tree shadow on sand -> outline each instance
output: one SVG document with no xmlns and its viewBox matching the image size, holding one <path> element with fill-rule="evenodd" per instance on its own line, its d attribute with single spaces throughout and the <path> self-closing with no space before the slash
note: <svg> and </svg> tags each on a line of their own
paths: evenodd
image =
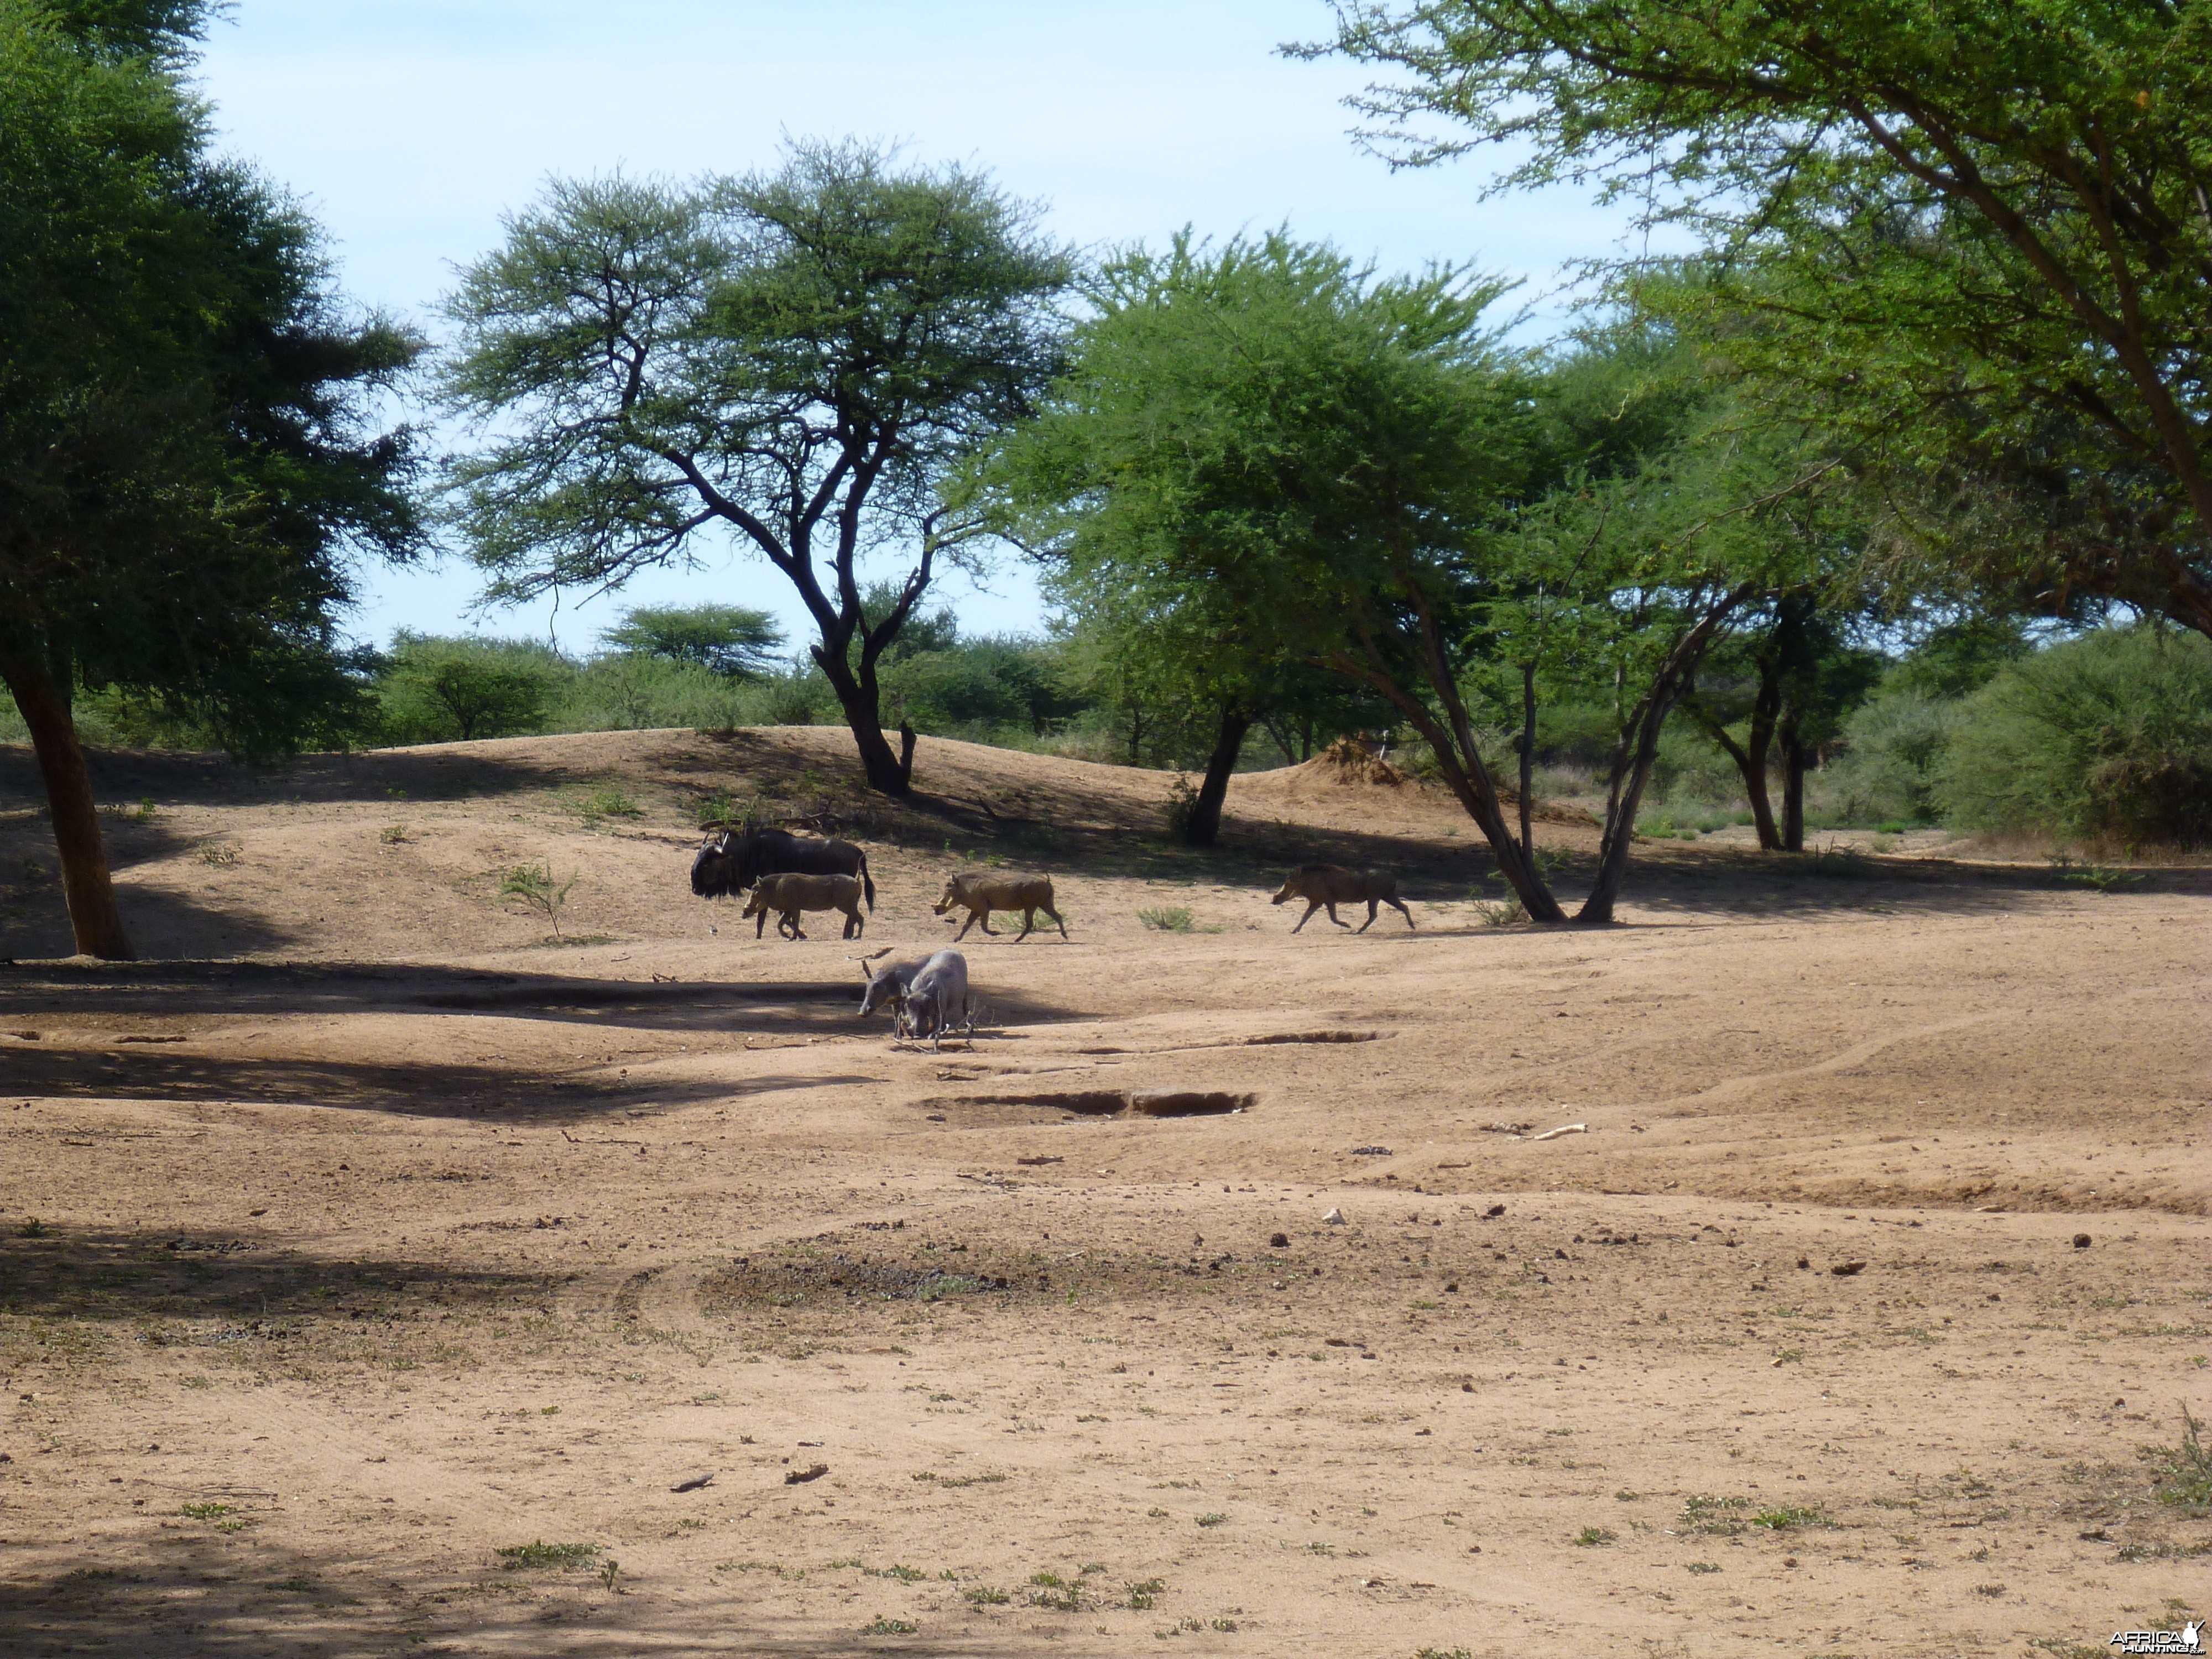
<svg viewBox="0 0 2212 1659">
<path fill-rule="evenodd" d="M 592 1039 L 607 1031 L 769 1038 L 787 1044 L 830 1037 L 883 1037 L 888 1028 L 858 1019 L 859 981 L 670 983 L 495 973 L 450 968 L 364 964 L 101 963 L 71 962 L 0 965 L 0 995 L 10 1018 L 3 1036 L 7 1089 L 27 1097 L 300 1104 L 481 1121 L 569 1123 L 629 1110 L 874 1081 L 866 1073 L 773 1072 L 741 1078 L 627 1079 L 606 1077 L 603 1066 L 249 1055 L 207 1049 L 205 1039 L 170 1029 L 173 1021 L 452 1011 L 543 1022 Z M 1004 992 L 992 998 L 995 1024 L 1032 1024 L 1078 1017 L 1038 1000 Z M 96 1046 L 75 1047 L 40 1023 L 89 1017 L 103 1022 Z M 136 1018 L 148 1023 L 143 1032 L 106 1029 Z"/>
</svg>

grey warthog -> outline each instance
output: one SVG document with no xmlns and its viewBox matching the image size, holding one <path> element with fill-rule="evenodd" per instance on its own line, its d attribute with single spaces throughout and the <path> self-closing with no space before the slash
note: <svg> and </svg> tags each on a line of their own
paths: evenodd
<svg viewBox="0 0 2212 1659">
<path fill-rule="evenodd" d="M 944 1034 L 957 1021 L 964 1033 L 973 1033 L 973 1014 L 965 958 L 962 954 L 947 949 L 933 953 L 920 968 L 907 986 L 906 1008 L 911 1032 L 919 1037 L 926 1027 L 934 1051 Z"/>
<path fill-rule="evenodd" d="M 912 981 L 926 964 L 927 957 L 890 963 L 872 970 L 868 963 L 891 953 L 888 949 L 860 960 L 861 971 L 866 984 L 860 1011 L 861 1017 L 870 1016 L 878 1006 L 890 1006 L 894 1013 L 896 1035 L 902 1039 L 909 1034 L 910 1022 L 908 1001 Z"/>
<path fill-rule="evenodd" d="M 1335 865 L 1308 864 L 1292 870 L 1271 902 L 1277 906 L 1296 898 L 1307 900 L 1308 908 L 1292 931 L 1300 931 L 1316 909 L 1326 908 L 1330 921 L 1340 927 L 1350 927 L 1337 916 L 1336 905 L 1366 902 L 1368 919 L 1356 932 L 1364 933 L 1376 919 L 1378 904 L 1388 904 L 1403 915 L 1410 929 L 1416 926 L 1408 908 L 1396 896 L 1396 877 L 1384 872 L 1356 871 Z"/>
<path fill-rule="evenodd" d="M 809 875 L 787 873 L 761 876 L 743 914 L 743 918 L 757 918 L 757 939 L 762 936 L 769 914 L 777 915 L 780 933 L 794 940 L 806 938 L 799 924 L 802 911 L 843 911 L 846 920 L 842 938 L 860 939 L 866 927 L 861 912 L 863 888 L 860 879 L 847 875 Z"/>
<path fill-rule="evenodd" d="M 1053 883 L 1044 876 L 999 874 L 963 871 L 949 878 L 933 913 L 941 916 L 957 906 L 969 912 L 956 937 L 956 943 L 980 920 L 986 935 L 998 936 L 988 923 L 993 910 L 1022 911 L 1025 919 L 1017 943 L 1033 930 L 1036 913 L 1041 909 L 1057 925 L 1064 940 L 1068 937 L 1063 919 L 1055 908 Z"/>
</svg>

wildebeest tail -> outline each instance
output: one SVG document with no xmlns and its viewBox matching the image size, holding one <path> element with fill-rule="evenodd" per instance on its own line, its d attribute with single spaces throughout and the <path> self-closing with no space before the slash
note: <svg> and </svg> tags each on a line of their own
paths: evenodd
<svg viewBox="0 0 2212 1659">
<path fill-rule="evenodd" d="M 862 881 L 866 905 L 872 915 L 875 898 L 875 890 L 864 850 L 858 853 L 858 872 Z"/>
</svg>

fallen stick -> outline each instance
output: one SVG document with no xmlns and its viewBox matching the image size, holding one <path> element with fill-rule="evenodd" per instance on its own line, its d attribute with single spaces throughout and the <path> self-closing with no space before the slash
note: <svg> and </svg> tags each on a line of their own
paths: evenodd
<svg viewBox="0 0 2212 1659">
<path fill-rule="evenodd" d="M 1531 1142 L 1541 1142 L 1568 1134 L 1588 1133 L 1587 1124 L 1577 1123 L 1558 1127 L 1528 1138 Z"/>
</svg>

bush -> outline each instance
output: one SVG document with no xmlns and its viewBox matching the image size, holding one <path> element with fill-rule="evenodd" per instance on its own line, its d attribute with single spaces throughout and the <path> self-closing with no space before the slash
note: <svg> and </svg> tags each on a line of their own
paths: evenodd
<svg viewBox="0 0 2212 1659">
<path fill-rule="evenodd" d="M 1899 826 L 1934 821 L 1937 814 L 1937 786 L 1963 704 L 1907 689 L 1887 690 L 1854 712 L 1845 722 L 1844 754 L 1823 770 L 1819 787 L 1825 815 L 1844 823 L 1874 822 Z"/>
<path fill-rule="evenodd" d="M 2200 847 L 2212 842 L 2212 640 L 2148 626 L 2100 630 L 2010 664 L 1963 706 L 1936 790 L 1947 815 L 1962 826 L 1985 830 L 2044 833 L 2086 842 Z"/>
<path fill-rule="evenodd" d="M 383 722 L 389 740 L 402 744 L 477 739 L 530 734 L 544 731 L 556 692 L 577 674 L 575 665 L 550 647 L 530 641 L 431 637 L 402 631 L 378 681 Z"/>
</svg>

